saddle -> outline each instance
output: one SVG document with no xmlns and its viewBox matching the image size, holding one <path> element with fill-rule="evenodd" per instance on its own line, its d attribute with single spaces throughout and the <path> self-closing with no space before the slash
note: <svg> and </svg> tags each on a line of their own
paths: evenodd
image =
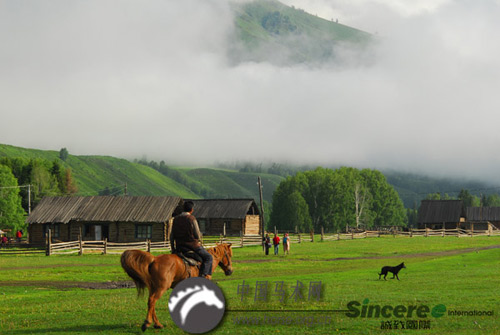
<svg viewBox="0 0 500 335">
<path fill-rule="evenodd" d="M 189 268 L 189 266 L 195 266 L 199 269 L 202 262 L 202 260 L 200 256 L 192 250 L 188 248 L 182 247 L 181 247 L 177 250 L 176 255 L 177 255 L 182 259 L 186 266 L 186 268 Z"/>
</svg>

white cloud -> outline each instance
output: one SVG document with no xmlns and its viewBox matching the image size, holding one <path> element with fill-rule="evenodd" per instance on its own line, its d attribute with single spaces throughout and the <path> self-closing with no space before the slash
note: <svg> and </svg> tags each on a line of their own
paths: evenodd
<svg viewBox="0 0 500 335">
<path fill-rule="evenodd" d="M 498 159 L 494 153 L 500 136 L 496 129 L 500 100 L 496 92 L 500 79 L 498 28 L 499 4 L 494 1 L 420 1 L 401 9 L 396 1 L 307 1 L 314 7 L 343 11 L 367 31 L 379 31 L 380 42 L 369 65 L 307 67 L 303 66 L 279 67 L 264 63 L 228 64 L 228 37 L 232 32 L 232 20 L 227 2 L 190 0 L 184 1 L 119 2 L 57 1 L 36 3 L 37 7 L 20 6 L 18 1 L 4 1 L 0 13 L 0 36 L 3 46 L 0 52 L 0 143 L 57 150 L 66 146 L 73 154 L 102 154 L 130 157 L 142 157 L 195 163 L 240 160 L 282 160 L 326 164 L 353 164 L 359 166 L 402 169 L 500 180 L 495 173 Z"/>
</svg>

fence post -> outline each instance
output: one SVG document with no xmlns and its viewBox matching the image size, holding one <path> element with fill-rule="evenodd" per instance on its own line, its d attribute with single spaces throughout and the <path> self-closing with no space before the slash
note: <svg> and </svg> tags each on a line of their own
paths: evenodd
<svg viewBox="0 0 500 335">
<path fill-rule="evenodd" d="M 445 237 L 445 230 L 443 227 L 442 232 L 442 237 Z"/>
<path fill-rule="evenodd" d="M 354 237 L 354 229 L 351 233 L 351 238 L 353 241 Z"/>
<path fill-rule="evenodd" d="M 474 237 L 474 223 L 471 223 L 471 237 Z"/>
<path fill-rule="evenodd" d="M 426 227 L 425 230 L 425 237 L 428 237 L 428 232 L 429 228 Z"/>
<path fill-rule="evenodd" d="M 82 255 L 83 253 L 82 235 L 82 228 L 80 225 L 79 230 L 78 240 L 79 242 L 79 255 Z"/>
<path fill-rule="evenodd" d="M 414 229 L 410 228 L 410 238 L 414 237 L 413 236 L 413 230 Z"/>
<path fill-rule="evenodd" d="M 337 233 L 337 240 L 340 240 L 340 233 Z"/>
<path fill-rule="evenodd" d="M 46 251 L 46 256 L 50 256 L 51 254 L 51 238 L 52 240 L 51 233 L 51 229 L 49 228 L 47 232 L 47 236 Z"/>
<path fill-rule="evenodd" d="M 243 232 L 244 231 L 240 230 L 240 234 L 241 244 L 240 242 L 242 248 L 244 245 Z"/>
<path fill-rule="evenodd" d="M 104 241 L 104 247 L 103 254 L 106 255 L 107 253 L 107 238 L 105 238 Z"/>
<path fill-rule="evenodd" d="M 314 230 L 311 229 L 310 232 L 311 242 L 314 242 Z"/>
<path fill-rule="evenodd" d="M 324 228 L 322 225 L 321 230 L 321 242 L 325 241 L 324 240 Z"/>
<path fill-rule="evenodd" d="M 302 234 L 298 233 L 298 243 L 301 243 L 301 235 Z"/>
<path fill-rule="evenodd" d="M 223 234 L 222 234 L 225 238 L 226 234 L 226 222 L 224 222 L 223 229 Z M 221 242 L 222 244 L 222 240 L 221 238 Z"/>
<path fill-rule="evenodd" d="M 79 238 L 79 255 L 81 256 L 83 253 L 83 245 L 82 236 L 80 233 Z"/>
<path fill-rule="evenodd" d="M 147 239 L 147 252 L 151 252 L 151 240 Z"/>
</svg>

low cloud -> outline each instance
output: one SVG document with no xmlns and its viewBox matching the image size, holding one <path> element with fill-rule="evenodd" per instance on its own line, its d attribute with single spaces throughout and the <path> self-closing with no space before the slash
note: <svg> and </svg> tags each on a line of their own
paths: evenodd
<svg viewBox="0 0 500 335">
<path fill-rule="evenodd" d="M 55 150 L 65 146 L 74 154 L 104 154 L 129 158 L 142 157 L 174 163 L 208 164 L 217 161 L 282 161 L 313 164 L 349 165 L 361 167 L 384 168 L 500 181 L 496 173 L 499 159 L 495 153 L 500 136 L 496 129 L 500 99 L 496 91 L 500 83 L 500 43 L 496 37 L 500 7 L 496 1 L 442 1 L 437 5 L 419 1 L 420 7 L 401 8 L 391 1 L 338 2 L 330 1 L 306 1 L 316 7 L 310 10 L 296 1 L 284 2 L 330 19 L 336 13 L 344 14 L 339 21 L 376 34 L 378 42 L 370 52 L 370 62 L 348 49 L 335 50 L 346 60 L 340 65 L 335 62 L 312 66 L 301 64 L 279 66 L 270 62 L 232 62 L 230 55 L 234 27 L 229 2 L 185 0 L 176 2 L 154 1 L 143 3 L 132 1 L 116 3 L 73 1 L 40 2 L 33 6 L 23 6 L 17 1 L 4 1 L 0 13 L 2 49 L 0 53 L 0 143 Z"/>
</svg>

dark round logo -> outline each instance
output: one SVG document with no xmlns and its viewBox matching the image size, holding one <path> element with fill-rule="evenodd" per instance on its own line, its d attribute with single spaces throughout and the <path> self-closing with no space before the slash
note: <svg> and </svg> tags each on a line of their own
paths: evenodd
<svg viewBox="0 0 500 335">
<path fill-rule="evenodd" d="M 438 318 L 444 316 L 446 311 L 446 306 L 442 304 L 437 304 L 439 305 L 434 306 L 431 312 L 431 315 L 436 318 Z"/>
<path fill-rule="evenodd" d="M 225 309 L 225 299 L 222 292 L 218 286 L 210 280 L 199 277 L 192 277 L 184 280 L 177 284 L 171 293 L 168 305 L 171 317 L 177 326 L 189 333 L 205 333 L 215 328 L 219 323 L 224 315 Z"/>
</svg>

